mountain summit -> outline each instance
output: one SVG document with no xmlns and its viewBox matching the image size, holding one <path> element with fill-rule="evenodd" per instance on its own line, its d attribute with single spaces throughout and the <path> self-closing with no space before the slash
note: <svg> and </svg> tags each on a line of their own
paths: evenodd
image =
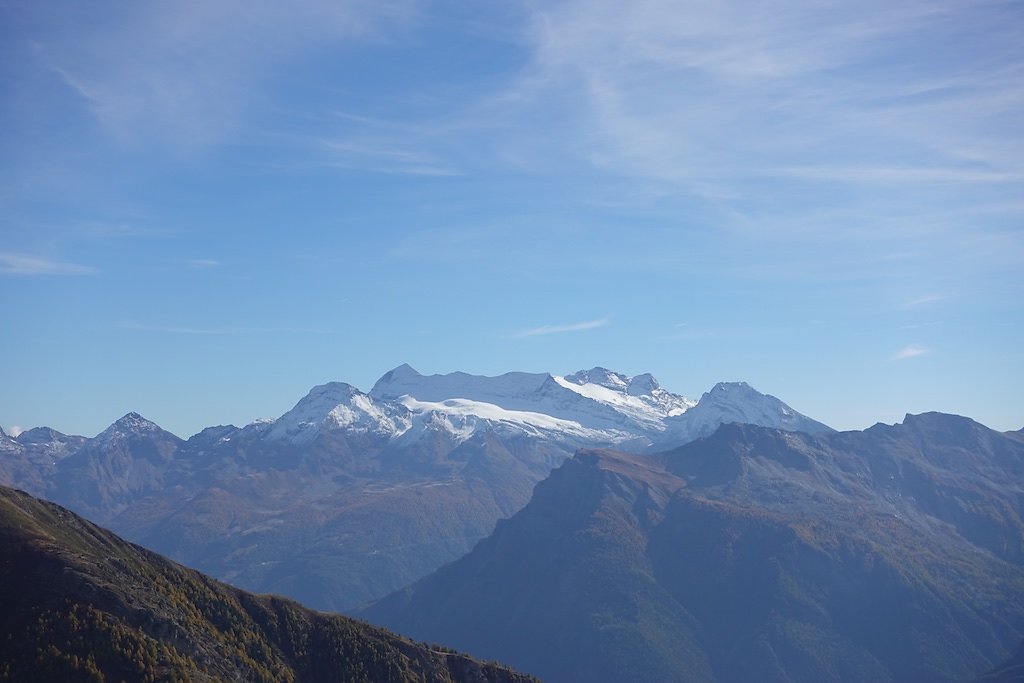
<svg viewBox="0 0 1024 683">
<path fill-rule="evenodd" d="M 793 430 L 816 432 L 829 431 L 828 427 L 802 415 L 771 395 L 761 394 L 745 383 L 720 383 L 697 402 L 664 389 L 649 372 L 633 377 L 598 366 L 563 376 L 540 373 L 512 372 L 492 377 L 457 372 L 440 375 L 422 375 L 406 363 L 384 374 L 368 393 L 375 402 L 399 402 L 414 413 L 434 412 L 476 416 L 492 427 L 494 416 L 507 429 L 520 422 L 526 431 L 534 432 L 538 425 L 535 415 L 544 415 L 564 422 L 547 424 L 550 431 L 564 430 L 569 438 L 585 437 L 580 445 L 613 445 L 638 452 L 654 444 L 668 448 L 711 433 L 719 424 L 734 421 Z"/>
<path fill-rule="evenodd" d="M 816 434 L 832 432 L 830 427 L 799 413 L 774 396 L 760 393 L 745 382 L 720 382 L 703 395 L 693 408 L 682 415 L 670 417 L 666 422 L 666 428 L 659 442 L 661 447 L 672 447 L 712 434 L 721 424 L 740 423 Z"/>
<path fill-rule="evenodd" d="M 322 430 L 346 430 L 375 433 L 387 436 L 399 434 L 408 429 L 409 423 L 403 412 L 378 406 L 371 398 L 351 385 L 341 382 L 331 382 L 315 387 L 289 411 L 276 420 L 265 436 L 270 439 L 286 439 L 299 443 L 308 443 L 315 439 Z"/>
</svg>

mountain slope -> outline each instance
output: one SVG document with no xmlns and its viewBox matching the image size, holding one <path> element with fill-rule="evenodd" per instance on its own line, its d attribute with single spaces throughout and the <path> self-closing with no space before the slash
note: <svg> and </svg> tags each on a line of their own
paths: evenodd
<svg viewBox="0 0 1024 683">
<path fill-rule="evenodd" d="M 369 608 L 362 616 L 418 638 L 441 639 L 484 656 L 498 657 L 553 682 L 581 680 L 836 681 L 951 681 L 968 679 L 1005 658 L 1024 633 L 1024 573 L 1019 552 L 1024 514 L 1024 444 L 961 417 L 929 414 L 865 431 L 811 435 L 745 425 L 724 425 L 711 436 L 662 455 L 645 457 L 605 451 L 582 451 L 538 485 L 530 503 L 463 558 Z"/>
<path fill-rule="evenodd" d="M 135 413 L 128 413 L 75 452 L 58 463 L 53 483 L 61 502 L 92 518 L 107 519 L 146 494 L 163 490 L 165 486 L 164 476 L 177 451 L 183 443 L 181 439 Z"/>
<path fill-rule="evenodd" d="M 88 439 L 80 436 L 66 435 L 47 427 L 39 427 L 21 432 L 17 437 L 13 437 L 0 430 L 0 482 L 42 493 L 51 486 L 58 463 L 81 448 Z"/>
<path fill-rule="evenodd" d="M 472 681 L 515 682 L 529 680 L 504 668 L 484 664 L 446 650 L 429 649 L 379 629 L 342 617 L 318 614 L 282 598 L 251 595 L 219 583 L 133 545 L 59 507 L 0 486 L 0 632 L 0 680 L 189 680 L 306 681 L 341 680 L 364 681 Z"/>
</svg>

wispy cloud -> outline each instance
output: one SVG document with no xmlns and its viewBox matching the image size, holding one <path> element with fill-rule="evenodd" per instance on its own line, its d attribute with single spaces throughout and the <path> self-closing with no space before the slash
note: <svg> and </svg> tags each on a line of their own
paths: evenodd
<svg viewBox="0 0 1024 683">
<path fill-rule="evenodd" d="M 896 183 L 901 184 L 948 184 L 1021 183 L 1024 179 L 1024 173 L 1017 171 L 1004 171 L 951 166 L 941 167 L 894 166 L 888 167 L 850 165 L 843 167 L 823 163 L 805 167 L 795 167 L 754 169 L 753 174 L 789 176 L 819 182 L 848 182 L 879 185 Z"/>
<path fill-rule="evenodd" d="M 321 165 L 336 168 L 384 173 L 429 176 L 461 176 L 461 172 L 429 151 L 413 148 L 410 140 L 400 137 L 363 139 L 354 138 L 329 140 L 323 139 L 316 142 L 324 153 Z"/>
<path fill-rule="evenodd" d="M 896 328 L 902 330 L 919 329 L 933 327 L 943 324 L 941 321 L 930 321 L 928 322 L 914 323 L 902 325 Z"/>
<path fill-rule="evenodd" d="M 927 206 L 946 206 L 954 192 L 958 209 L 1006 195 L 1024 179 L 1024 148 L 1013 116 L 1024 104 L 1024 63 L 1017 47 L 1020 15 L 1006 3 L 967 5 L 950 0 L 893 4 L 879 1 L 826 3 L 783 2 L 764 7 L 736 0 L 708 3 L 687 0 L 570 0 L 538 4 L 530 34 L 533 60 L 529 69 L 493 104 L 496 119 L 506 111 L 524 121 L 543 113 L 550 124 L 534 131 L 515 130 L 505 144 L 513 155 L 532 147 L 539 165 L 562 153 L 606 173 L 633 179 L 754 217 L 755 230 L 783 233 L 817 202 L 854 210 L 867 198 L 882 204 L 889 215 Z M 854 232 L 836 224 L 820 223 L 815 232 L 838 234 Z M 871 235 L 893 237 L 893 230 L 876 228 Z M 939 59 L 938 43 L 950 52 Z M 921 230 L 907 221 L 907 231 Z"/>
<path fill-rule="evenodd" d="M 103 21 L 88 21 L 89 31 L 67 26 L 57 39 L 39 43 L 37 52 L 41 60 L 81 97 L 98 121 L 115 136 L 126 141 L 147 140 L 171 144 L 176 148 L 200 148 L 232 134 L 242 124 L 250 105 L 262 95 L 278 66 L 345 41 L 377 39 L 388 28 L 400 27 L 413 18 L 412 3 L 402 0 L 374 3 L 313 0 L 297 11 L 270 0 L 185 0 L 169 5 L 108 7 Z M 72 11 L 65 20 L 70 23 L 76 17 Z"/>
<path fill-rule="evenodd" d="M 202 270 L 216 268 L 221 266 L 222 262 L 212 259 L 192 259 L 188 261 L 188 265 L 191 269 Z"/>
<path fill-rule="evenodd" d="M 94 267 L 51 260 L 29 255 L 9 252 L 0 252 L 0 274 L 9 275 L 89 275 L 98 272 Z"/>
<path fill-rule="evenodd" d="M 229 335 L 245 333 L 247 329 L 239 327 L 198 327 L 155 325 L 142 324 L 129 321 L 122 321 L 117 323 L 117 327 L 121 329 L 148 332 L 193 335 Z"/>
<path fill-rule="evenodd" d="M 921 356 L 928 354 L 930 350 L 919 345 L 913 344 L 904 347 L 895 352 L 891 357 L 892 360 L 904 360 Z"/>
<path fill-rule="evenodd" d="M 69 225 L 64 232 L 71 236 L 90 239 L 116 239 L 140 237 L 154 237 L 168 234 L 169 230 L 153 227 L 147 227 L 133 223 L 90 221 Z"/>
<path fill-rule="evenodd" d="M 575 323 L 555 325 L 548 325 L 519 331 L 513 336 L 520 337 L 529 337 L 589 330 L 604 327 L 610 324 L 610 318 L 607 317 L 593 320 Z"/>
<path fill-rule="evenodd" d="M 215 326 L 209 327 L 178 325 L 157 325 L 145 324 L 132 321 L 120 321 L 115 326 L 120 329 L 144 332 L 187 335 L 228 335 L 251 334 L 283 334 L 306 335 L 328 335 L 343 334 L 344 330 L 325 328 L 303 327 L 268 327 Z"/>
<path fill-rule="evenodd" d="M 8 435 L 15 438 L 19 436 L 24 430 L 23 428 L 17 425 L 12 425 L 5 431 Z"/>
<path fill-rule="evenodd" d="M 932 293 L 922 295 L 903 302 L 900 307 L 905 309 L 921 307 L 944 300 L 946 297 L 939 294 Z"/>
</svg>

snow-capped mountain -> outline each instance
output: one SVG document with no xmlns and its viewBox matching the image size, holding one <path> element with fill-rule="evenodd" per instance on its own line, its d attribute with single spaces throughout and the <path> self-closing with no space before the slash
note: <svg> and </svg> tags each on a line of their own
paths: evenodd
<svg viewBox="0 0 1024 683">
<path fill-rule="evenodd" d="M 540 373 L 513 372 L 494 377 L 477 376 L 459 372 L 442 375 L 422 375 L 408 365 L 402 365 L 381 377 L 368 394 L 379 402 L 399 402 L 414 415 L 433 413 L 445 415 L 463 435 L 468 435 L 467 425 L 508 431 L 518 429 L 527 434 L 546 433 L 596 444 L 649 443 L 665 429 L 665 419 L 688 410 L 695 402 L 664 390 L 650 374 L 631 377 L 599 367 L 563 376 Z"/>
<path fill-rule="evenodd" d="M 559 387 L 549 374 L 509 373 L 496 378 L 459 374 L 424 376 L 406 365 L 387 373 L 367 395 L 349 384 L 333 382 L 315 387 L 289 411 L 264 428 L 263 438 L 272 441 L 285 441 L 295 445 L 310 444 L 321 434 L 332 433 L 371 435 L 395 440 L 396 445 L 412 445 L 428 433 L 441 433 L 457 445 L 479 432 L 489 431 L 587 443 L 616 443 L 636 438 L 638 430 L 626 424 L 622 415 L 610 407 Z"/>
<path fill-rule="evenodd" d="M 332 382 L 315 387 L 289 411 L 275 421 L 266 433 L 266 438 L 273 440 L 286 440 L 296 443 L 310 443 L 323 431 L 342 430 L 388 436 L 395 436 L 404 432 L 412 425 L 409 416 L 396 405 L 388 403 L 379 405 L 369 396 L 349 384 L 340 382 Z"/>
<path fill-rule="evenodd" d="M 719 383 L 697 402 L 664 389 L 649 372 L 632 377 L 600 367 L 561 376 L 544 373 L 510 372 L 494 377 L 459 373 L 424 375 L 405 363 L 383 375 L 367 393 L 340 381 L 314 387 L 294 408 L 277 419 L 250 425 L 249 431 L 260 431 L 264 439 L 302 445 L 311 443 L 322 433 L 358 434 L 392 440 L 397 447 L 416 444 L 429 434 L 437 434 L 456 445 L 480 433 L 488 432 L 560 441 L 571 447 L 607 445 L 633 451 L 672 447 L 712 433 L 722 423 L 739 422 L 812 433 L 829 430 L 826 426 L 807 418 L 772 396 L 759 393 L 744 383 Z"/>
<path fill-rule="evenodd" d="M 534 486 L 581 447 L 610 447 L 642 454 L 677 445 L 734 420 L 787 429 L 825 428 L 773 398 L 742 385 L 718 385 L 697 402 L 666 390 L 649 374 L 631 376 L 598 367 L 565 375 L 513 372 L 489 378 L 460 372 L 426 376 L 404 364 L 381 377 L 368 393 L 340 381 L 314 387 L 282 416 L 245 425 L 208 427 L 184 442 L 134 412 L 124 416 L 94 438 L 65 437 L 49 430 L 31 430 L 14 439 L 0 434 L 0 483 L 15 484 L 104 522 L 133 540 L 236 584 L 262 592 L 281 592 L 324 609 L 343 609 L 375 599 L 457 558 L 528 501 Z"/>
<path fill-rule="evenodd" d="M 274 438 L 309 439 L 315 430 L 345 428 L 353 421 L 377 432 L 402 436 L 404 442 L 416 441 L 421 430 L 445 431 L 457 441 L 464 441 L 481 429 L 566 440 L 579 445 L 613 445 L 631 450 L 674 446 L 711 433 L 721 424 L 735 421 L 792 430 L 816 432 L 830 429 L 800 414 L 776 398 L 758 392 L 744 383 L 720 383 L 697 402 L 662 388 L 654 377 L 647 373 L 632 377 L 600 367 L 561 376 L 544 373 L 512 372 L 493 377 L 458 373 L 423 375 L 405 363 L 383 375 L 366 395 L 347 385 L 331 393 L 320 386 L 291 411 L 277 421 L 270 433 Z M 339 412 L 345 417 L 333 423 L 329 415 Z"/>
<path fill-rule="evenodd" d="M 826 425 L 802 415 L 774 396 L 760 393 L 745 382 L 720 382 L 702 396 L 694 407 L 682 414 L 671 416 L 666 420 L 666 428 L 656 445 L 664 447 L 674 447 L 713 434 L 722 424 L 739 423 L 814 434 L 835 431 Z"/>
<path fill-rule="evenodd" d="M 8 435 L 0 427 L 0 453 L 10 452 L 14 453 L 19 451 L 19 445 L 15 439 L 15 438 Z"/>
<path fill-rule="evenodd" d="M 665 391 L 651 374 L 647 373 L 631 377 L 599 367 L 589 370 L 581 371 L 562 377 L 553 378 L 559 385 L 593 401 L 613 407 L 617 411 L 635 420 L 638 424 L 648 425 L 655 431 L 663 431 L 666 420 L 684 413 L 697 403 L 683 396 Z"/>
<path fill-rule="evenodd" d="M 129 440 L 143 438 L 158 438 L 165 434 L 171 436 L 155 423 L 134 412 L 130 412 L 117 420 L 106 429 L 89 442 L 92 448 L 113 446 L 121 444 Z"/>
</svg>

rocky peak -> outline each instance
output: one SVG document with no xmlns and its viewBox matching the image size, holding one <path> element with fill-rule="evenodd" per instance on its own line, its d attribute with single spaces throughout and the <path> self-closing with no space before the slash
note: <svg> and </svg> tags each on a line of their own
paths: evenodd
<svg viewBox="0 0 1024 683">
<path fill-rule="evenodd" d="M 22 432 L 13 438 L 21 444 L 39 444 L 52 442 L 67 438 L 67 435 L 48 427 L 36 427 Z"/>
<path fill-rule="evenodd" d="M 633 396 L 637 396 L 652 395 L 656 390 L 660 389 L 660 385 L 656 379 L 649 373 L 643 373 L 632 378 L 629 382 L 627 389 L 627 393 Z"/>
<path fill-rule="evenodd" d="M 340 382 L 331 382 L 315 387 L 289 411 L 275 421 L 267 433 L 267 437 L 273 440 L 285 439 L 298 443 L 307 443 L 315 439 L 323 430 L 348 429 L 355 432 L 385 434 L 398 434 L 408 427 L 404 419 L 405 409 L 395 403 L 379 405 L 368 395 L 349 384 Z M 400 409 L 401 414 L 391 414 Z"/>
<path fill-rule="evenodd" d="M 581 385 L 588 384 L 594 384 L 618 391 L 623 391 L 629 386 L 630 378 L 626 375 L 598 366 L 587 370 L 581 370 L 575 373 L 565 376 L 565 379 L 573 383 Z"/>
<path fill-rule="evenodd" d="M 136 412 L 130 412 L 117 420 L 93 439 L 90 443 L 96 446 L 112 442 L 142 437 L 157 438 L 167 437 L 173 440 L 179 440 L 176 436 L 165 431 L 155 423 L 145 418 Z"/>
<path fill-rule="evenodd" d="M 369 394 L 374 395 L 378 388 L 378 386 L 383 387 L 394 381 L 401 381 L 407 379 L 422 377 L 422 375 L 406 362 L 385 373 L 375 384 Z"/>
</svg>

